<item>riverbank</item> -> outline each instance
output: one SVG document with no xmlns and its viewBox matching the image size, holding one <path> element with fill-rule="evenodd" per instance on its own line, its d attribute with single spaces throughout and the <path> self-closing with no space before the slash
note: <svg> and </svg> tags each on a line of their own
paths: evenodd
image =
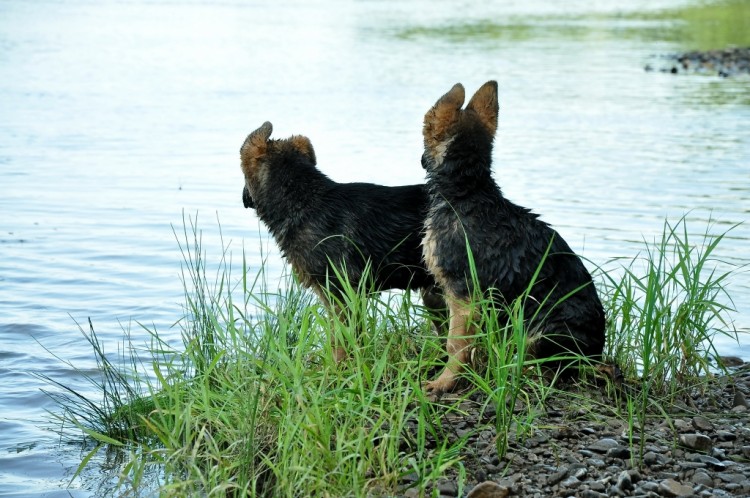
<svg viewBox="0 0 750 498">
<path fill-rule="evenodd" d="M 656 406 L 642 427 L 634 427 L 621 415 L 627 412 L 626 395 L 602 386 L 569 384 L 546 400 L 531 428 L 525 430 L 517 425 L 511 430 L 507 452 L 500 457 L 495 446 L 498 435 L 493 423 L 494 410 L 482 409 L 485 401 L 482 396 L 460 402 L 460 412 L 445 413 L 443 424 L 451 438 L 458 439 L 470 432 L 462 452 L 462 466 L 466 478 L 464 488 L 459 490 L 459 478 L 456 474 L 441 479 L 422 493 L 408 481 L 416 476 L 406 475 L 400 495 L 410 497 L 427 496 L 485 498 L 512 496 L 538 497 L 571 496 L 590 498 L 614 496 L 687 496 L 714 497 L 750 495 L 750 421 L 747 398 L 750 393 L 750 363 L 735 365 L 728 374 L 716 376 L 694 387 L 672 405 Z M 639 385 L 625 383 L 621 388 L 634 396 Z"/>
</svg>

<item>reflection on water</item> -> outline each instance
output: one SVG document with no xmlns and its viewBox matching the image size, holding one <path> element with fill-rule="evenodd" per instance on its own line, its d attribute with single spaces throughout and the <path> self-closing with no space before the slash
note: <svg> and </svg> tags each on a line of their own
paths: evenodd
<svg viewBox="0 0 750 498">
<path fill-rule="evenodd" d="M 632 258 L 643 244 L 660 234 L 665 216 L 675 220 L 687 212 L 690 225 L 700 236 L 712 217 L 717 233 L 748 218 L 750 207 L 750 96 L 747 79 L 677 76 L 642 71 L 649 57 L 715 43 L 746 43 L 747 3 L 733 1 L 714 11 L 687 1 L 591 2 L 516 1 L 489 5 L 478 2 L 356 2 L 326 7 L 310 4 L 176 3 L 48 1 L 42 4 L 10 0 L 0 4 L 0 294 L 0 432 L 0 495 L 60 493 L 82 458 L 80 448 L 61 447 L 41 422 L 53 405 L 39 389 L 46 386 L 31 373 L 47 375 L 85 391 L 88 385 L 54 355 L 92 372 L 97 366 L 76 324 L 91 318 L 107 351 L 116 353 L 126 329 L 138 346 L 149 343 L 141 324 L 178 341 L 181 310 L 180 254 L 172 227 L 181 230 L 184 212 L 198 216 L 209 258 L 219 259 L 222 235 L 238 261 L 243 247 L 251 268 L 258 269 L 268 237 L 252 213 L 242 208 L 238 148 L 248 132 L 270 119 L 279 138 L 301 132 L 312 138 L 321 169 L 338 181 L 372 181 L 391 185 L 421 182 L 421 124 L 424 111 L 457 80 L 471 90 L 492 77 L 500 82 L 501 116 L 495 152 L 496 176 L 508 197 L 543 214 L 577 251 L 598 265 L 620 256 Z M 726 238 L 719 255 L 727 264 L 746 265 L 750 227 L 741 224 Z M 742 272 L 731 283 L 739 329 L 749 329 L 750 281 Z M 691 26 L 726 11 L 726 28 L 712 39 Z M 722 351 L 750 358 L 750 344 L 722 343 Z M 74 479 L 74 495 L 90 495 L 94 485 Z M 271 250 L 268 269 L 273 276 L 282 272 L 279 257 Z"/>
</svg>

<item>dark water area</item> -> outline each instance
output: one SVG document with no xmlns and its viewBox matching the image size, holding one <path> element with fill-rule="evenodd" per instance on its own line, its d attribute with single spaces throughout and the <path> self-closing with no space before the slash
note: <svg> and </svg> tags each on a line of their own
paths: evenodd
<svg viewBox="0 0 750 498">
<path fill-rule="evenodd" d="M 500 121 L 495 150 L 495 177 L 511 201 L 533 208 L 593 264 L 602 265 L 617 257 L 632 258 L 661 232 L 665 218 L 675 221 L 685 214 L 696 242 L 707 228 L 718 234 L 737 224 L 717 250 L 720 268 L 750 264 L 750 78 L 666 74 L 642 70 L 652 57 L 729 41 L 748 8 L 737 2 L 727 4 L 733 23 L 727 39 L 701 34 L 698 1 L 586 2 L 514 1 L 493 5 L 477 2 L 343 2 L 274 4 L 266 2 L 0 1 L 0 435 L 0 496 L 85 496 L 105 493 L 114 478 L 104 468 L 68 483 L 85 452 L 80 446 L 61 444 L 45 411 L 57 409 L 41 389 L 50 389 L 37 375 L 47 376 L 86 392 L 89 387 L 62 359 L 89 373 L 97 372 L 91 348 L 78 329 L 92 322 L 107 351 L 116 354 L 127 331 L 136 345 L 146 347 L 151 337 L 144 327 L 179 345 L 183 297 L 180 247 L 185 216 L 197 217 L 208 259 L 218 264 L 224 244 L 237 264 L 244 254 L 253 272 L 265 258 L 271 283 L 279 279 L 284 267 L 265 229 L 241 201 L 242 178 L 238 151 L 246 135 L 266 120 L 273 121 L 275 138 L 304 133 L 312 140 L 322 170 L 337 181 L 368 181 L 392 185 L 423 182 L 421 125 L 424 112 L 458 80 L 471 92 L 488 79 L 499 81 Z M 728 284 L 737 312 L 731 315 L 739 332 L 750 332 L 750 277 L 744 268 Z M 740 334 L 740 342 L 719 339 L 720 352 L 750 358 L 750 339 Z"/>
</svg>

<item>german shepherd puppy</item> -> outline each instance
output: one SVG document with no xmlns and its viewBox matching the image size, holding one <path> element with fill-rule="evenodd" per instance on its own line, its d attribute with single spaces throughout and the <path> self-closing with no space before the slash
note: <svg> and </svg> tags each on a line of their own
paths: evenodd
<svg viewBox="0 0 750 498">
<path fill-rule="evenodd" d="M 496 81 L 488 81 L 476 92 L 464 110 L 465 91 L 458 83 L 425 114 L 423 132 L 425 150 L 421 161 L 426 171 L 430 208 L 425 224 L 423 251 L 427 266 L 444 292 L 450 313 L 449 335 L 447 343 L 448 363 L 439 377 L 426 385 L 427 392 L 438 395 L 455 387 L 458 375 L 466 363 L 473 332 L 473 319 L 470 302 L 474 292 L 490 293 L 500 310 L 530 289 L 524 305 L 525 326 L 528 336 L 528 354 L 536 358 L 546 358 L 562 353 L 573 352 L 599 360 L 603 351 L 605 322 L 604 312 L 591 277 L 580 259 L 558 233 L 529 210 L 506 199 L 491 175 L 493 141 L 497 126 L 499 110 Z M 478 290 L 473 285 L 467 254 L 467 240 L 475 263 Z M 541 263 L 538 275 L 534 276 Z"/>
<path fill-rule="evenodd" d="M 424 184 L 392 187 L 363 183 L 338 183 L 330 179 L 316 168 L 316 156 L 310 140 L 300 134 L 286 139 L 270 139 L 273 124 L 267 122 L 249 135 L 240 149 L 241 166 L 245 179 L 243 202 L 245 207 L 255 208 L 259 217 L 266 225 L 301 283 L 314 291 L 324 303 L 343 319 L 344 311 L 341 307 L 342 288 L 336 274 L 344 275 L 355 289 L 364 276 L 366 265 L 371 264 L 370 278 L 376 291 L 391 289 L 421 289 L 424 305 L 433 312 L 438 330 L 441 316 L 447 317 L 445 304 L 433 278 L 423 265 L 421 244 L 428 199 Z M 341 361 L 346 351 L 332 339 L 335 361 Z M 329 302 L 325 289 L 332 291 L 334 302 Z"/>
</svg>

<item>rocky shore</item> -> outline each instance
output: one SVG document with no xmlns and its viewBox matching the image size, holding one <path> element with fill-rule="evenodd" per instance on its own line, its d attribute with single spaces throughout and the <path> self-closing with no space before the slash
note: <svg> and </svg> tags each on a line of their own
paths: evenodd
<svg viewBox="0 0 750 498">
<path fill-rule="evenodd" d="M 468 438 L 461 457 L 466 476 L 464 489 L 459 490 L 458 476 L 448 475 L 434 484 L 425 496 L 483 498 L 497 498 L 509 496 L 540 497 L 713 497 L 750 496 L 750 416 L 746 399 L 750 392 L 750 363 L 740 362 L 727 374 L 708 379 L 708 390 L 687 393 L 672 406 L 652 405 L 644 431 L 629 427 L 628 409 L 623 390 L 636 394 L 640 386 L 624 384 L 618 393 L 603 386 L 564 386 L 563 395 L 556 394 L 546 401 L 543 411 L 525 427 L 514 426 L 510 431 L 508 452 L 500 458 L 496 450 L 495 411 L 491 405 L 482 411 L 485 399 L 471 399 L 460 403 L 459 410 L 445 411 L 442 428 L 449 430 L 448 439 Z M 401 484 L 402 496 L 411 497 L 421 496 L 416 486 L 418 475 L 404 476 Z M 528 413 L 528 407 L 516 408 L 516 413 Z M 431 441 L 435 448 L 439 441 Z"/>
<path fill-rule="evenodd" d="M 750 47 L 735 47 L 721 50 L 703 51 L 694 51 L 663 56 L 663 61 L 653 64 L 649 63 L 645 67 L 646 71 L 657 71 L 676 74 L 685 73 L 693 73 L 713 75 L 724 77 L 736 76 L 742 74 L 750 74 Z"/>
</svg>

